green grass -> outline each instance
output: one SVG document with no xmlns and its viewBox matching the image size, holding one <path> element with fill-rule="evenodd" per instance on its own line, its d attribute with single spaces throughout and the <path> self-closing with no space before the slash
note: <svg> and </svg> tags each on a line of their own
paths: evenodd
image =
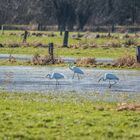
<svg viewBox="0 0 140 140">
<path fill-rule="evenodd" d="M 0 66 L 34 66 L 32 64 L 26 61 L 19 61 L 11 62 L 7 60 L 0 60 Z"/>
<path fill-rule="evenodd" d="M 133 55 L 134 57 L 135 53 L 135 48 L 118 48 L 114 49 L 116 48 L 105 49 L 101 48 L 91 49 L 80 49 L 64 48 L 55 48 L 55 54 L 56 56 L 71 57 L 87 57 L 104 58 L 117 58 L 123 56 L 127 54 Z M 33 55 L 37 53 L 44 55 L 47 55 L 48 53 L 48 49 L 46 48 L 39 48 L 29 47 L 31 48 L 26 47 L 23 47 L 19 48 L 0 48 L 0 53 L 3 54 L 26 54 Z"/>
<path fill-rule="evenodd" d="M 60 37 L 58 32 L 53 32 L 58 35 L 56 36 L 58 37 L 33 37 L 35 36 L 28 37 L 28 38 L 27 42 L 33 44 L 38 43 L 47 44 L 51 42 L 53 42 L 55 45 L 55 54 L 58 56 L 77 57 L 87 57 L 106 58 L 117 58 L 122 56 L 126 54 L 127 53 L 134 56 L 136 53 L 136 49 L 132 46 L 127 47 L 129 48 L 124 47 L 116 48 L 110 47 L 112 48 L 102 48 L 104 47 L 92 48 L 83 49 L 81 48 L 77 49 L 67 48 L 59 48 L 56 46 L 62 46 L 63 41 L 63 37 Z M 119 39 L 112 38 L 110 39 L 106 38 L 92 39 L 86 39 L 84 38 L 80 40 L 73 39 L 71 36 L 74 34 L 78 34 L 75 32 L 71 32 L 70 34 L 69 45 L 73 45 L 86 44 L 87 46 L 90 44 L 96 44 L 97 46 L 111 44 L 122 44 L 127 40 Z M 32 54 L 32 55 L 36 53 L 42 54 L 46 54 L 48 53 L 48 49 L 46 48 L 35 48 L 31 46 L 31 47 L 12 48 L 0 48 L 0 53 L 3 54 Z M 0 43 L 4 44 L 17 43 L 22 43 L 22 37 L 18 35 L 16 36 L 9 36 L 9 34 L 13 32 L 18 34 L 20 33 L 24 33 L 21 31 L 5 31 L 5 33 L 4 35 L 0 35 Z M 113 35 L 116 36 L 122 36 L 123 34 L 114 33 Z M 140 41 L 139 39 L 135 39 L 137 43 L 140 43 Z M 83 34 L 87 34 L 85 33 L 80 33 Z M 99 33 L 102 34 L 106 34 L 104 33 Z M 96 33 L 95 33 L 93 34 L 98 34 Z"/>
<path fill-rule="evenodd" d="M 131 139 L 136 140 L 140 140 L 140 112 L 131 112 L 127 111 L 123 112 L 116 112 L 116 103 L 94 102 L 72 95 L 55 95 L 49 94 L 51 95 L 31 94 L 23 94 L 5 93 L 1 92 L 0 95 L 0 139 L 7 139 L 11 140 L 20 139 L 26 140 L 37 139 L 45 140 L 46 139 L 56 139 L 67 140 L 65 139 L 74 140 L 94 140 L 92 139 L 101 140 L 114 140 L 116 139 L 127 140 Z M 103 110 L 100 108 L 104 108 Z"/>
</svg>

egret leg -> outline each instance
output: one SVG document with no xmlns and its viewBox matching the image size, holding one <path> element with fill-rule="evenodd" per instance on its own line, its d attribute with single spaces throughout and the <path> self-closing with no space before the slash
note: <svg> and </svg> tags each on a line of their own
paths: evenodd
<svg viewBox="0 0 140 140">
<path fill-rule="evenodd" d="M 110 82 L 110 79 L 109 81 L 109 88 L 113 87 L 112 86 Z"/>
<path fill-rule="evenodd" d="M 80 80 L 80 77 L 78 73 L 77 74 L 78 80 Z"/>
<path fill-rule="evenodd" d="M 79 75 L 79 78 L 82 79 L 82 77 L 83 76 Z"/>
<path fill-rule="evenodd" d="M 59 81 L 57 81 L 58 83 L 58 85 L 60 85 Z"/>
<path fill-rule="evenodd" d="M 81 74 L 79 75 L 80 79 L 82 79 L 82 75 Z"/>
<path fill-rule="evenodd" d="M 58 80 L 57 81 L 56 88 L 59 88 L 60 86 L 60 84 Z"/>
<path fill-rule="evenodd" d="M 58 80 L 56 80 L 56 87 L 58 84 Z"/>
<path fill-rule="evenodd" d="M 50 80 L 47 81 L 47 85 L 49 88 L 50 84 Z M 50 78 L 49 77 L 49 79 L 50 79 Z"/>
<path fill-rule="evenodd" d="M 115 82 L 111 85 L 115 85 L 117 82 L 118 81 L 113 81 Z"/>
<path fill-rule="evenodd" d="M 103 77 L 101 77 L 98 81 L 98 84 L 102 79 L 103 81 Z"/>
<path fill-rule="evenodd" d="M 109 87 L 110 88 L 117 83 L 117 81 L 113 81 L 115 82 L 111 84 L 111 82 Z M 110 82 L 110 81 L 109 80 L 109 82 Z"/>
<path fill-rule="evenodd" d="M 75 74 L 74 72 L 72 79 L 74 79 L 75 75 Z"/>
</svg>

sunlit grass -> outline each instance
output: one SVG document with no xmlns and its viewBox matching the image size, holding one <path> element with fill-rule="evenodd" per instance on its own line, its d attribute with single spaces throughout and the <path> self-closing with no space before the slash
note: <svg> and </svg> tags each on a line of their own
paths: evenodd
<svg viewBox="0 0 140 140">
<path fill-rule="evenodd" d="M 117 58 L 122 56 L 126 54 L 126 53 L 134 56 L 136 55 L 136 51 L 135 47 L 115 47 L 105 47 L 89 48 L 87 47 L 86 49 L 82 48 L 75 49 L 73 48 L 65 48 L 61 47 L 63 43 L 63 35 L 62 38 L 59 34 L 59 32 L 55 32 L 53 33 L 57 35 L 56 37 L 46 37 L 48 36 L 40 37 L 32 36 L 28 37 L 27 42 L 30 44 L 34 44 L 38 43 L 47 44 L 51 42 L 53 42 L 55 45 L 55 55 L 58 56 L 77 57 L 87 57 L 106 58 Z M 89 39 L 83 38 L 81 40 L 77 40 L 72 38 L 72 35 L 77 34 L 76 32 L 70 32 L 69 46 L 70 45 L 74 45 L 87 44 L 87 46 L 91 44 L 95 44 L 98 46 L 102 45 L 105 46 L 109 44 L 121 44 L 125 42 L 127 40 L 118 38 L 119 39 L 113 38 L 105 38 L 93 39 L 87 38 Z M 32 46 L 30 47 L 10 48 L 0 48 L 0 53 L 3 54 L 29 54 L 33 55 L 37 53 L 42 54 L 44 54 L 43 55 L 48 53 L 48 49 L 46 48 L 35 48 Z M 12 43 L 14 44 L 18 43 L 22 43 L 22 37 L 19 35 L 25 31 L 5 31 L 5 33 L 4 35 L 0 35 L 0 43 L 4 44 L 8 44 Z M 112 35 L 117 36 L 121 36 L 124 34 L 115 33 Z M 135 39 L 138 45 L 139 42 L 140 44 L 140 40 L 139 39 Z M 8 35 L 11 33 L 17 33 L 17 35 Z M 83 32 L 82 32 L 81 34 L 87 34 Z M 100 34 L 106 34 L 108 33 L 100 33 Z M 52 33 L 50 32 L 44 32 L 47 33 Z M 95 34 L 95 35 L 99 33 L 93 33 Z M 134 36 L 133 34 L 130 35 Z M 60 46 L 60 48 L 57 47 Z"/>
<path fill-rule="evenodd" d="M 0 60 L 0 66 L 34 66 L 32 64 L 26 61 L 19 61 L 11 62 L 7 60 Z"/>
<path fill-rule="evenodd" d="M 89 49 L 81 49 L 65 48 L 57 48 L 57 46 L 54 50 L 55 55 L 57 56 L 74 57 L 87 57 L 104 58 L 117 58 L 122 56 L 128 54 L 135 56 L 135 48 L 115 48 L 105 49 L 101 48 L 91 49 L 87 48 Z M 46 55 L 48 54 L 48 49 L 46 48 L 42 48 L 26 47 L 23 47 L 19 48 L 0 48 L 0 53 L 3 54 L 26 54 L 33 55 L 37 53 L 39 54 Z"/>
<path fill-rule="evenodd" d="M 138 112 L 131 112 L 127 111 L 123 112 L 116 112 L 116 103 L 100 102 L 96 102 L 90 101 L 79 96 L 73 94 L 68 96 L 64 95 L 56 95 L 51 93 L 47 95 L 35 94 L 27 94 L 19 93 L 19 94 L 0 92 L 0 98 L 1 102 L 0 103 L 0 139 L 52 139 L 73 139 L 85 140 L 95 139 L 99 140 L 104 139 L 112 139 L 110 140 L 119 139 L 140 139 L 140 121 L 139 117 L 140 113 Z"/>
</svg>

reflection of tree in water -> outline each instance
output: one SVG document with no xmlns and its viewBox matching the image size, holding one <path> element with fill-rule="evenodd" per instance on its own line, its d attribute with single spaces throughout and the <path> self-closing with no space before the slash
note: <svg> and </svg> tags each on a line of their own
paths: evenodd
<svg viewBox="0 0 140 140">
<path fill-rule="evenodd" d="M 3 81 L 5 85 L 8 85 L 12 83 L 12 80 L 14 76 L 14 73 L 12 72 L 5 72 L 4 75 L 4 81 Z"/>
</svg>

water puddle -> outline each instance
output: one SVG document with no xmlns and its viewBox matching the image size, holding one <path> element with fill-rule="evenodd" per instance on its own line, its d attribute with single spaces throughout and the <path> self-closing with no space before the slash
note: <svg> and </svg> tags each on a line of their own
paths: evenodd
<svg viewBox="0 0 140 140">
<path fill-rule="evenodd" d="M 1 67 L 0 68 L 0 89 L 6 90 L 9 91 L 32 92 L 40 92 L 44 93 L 49 91 L 53 91 L 57 92 L 66 91 L 84 92 L 91 92 L 104 93 L 108 92 L 113 93 L 123 92 L 128 93 L 140 93 L 140 71 L 136 71 L 118 70 L 108 70 L 88 69 L 83 69 L 85 73 L 85 74 L 80 81 L 77 78 L 73 80 L 72 77 L 73 73 L 68 69 L 70 68 L 65 68 L 43 67 L 23 67 L 15 66 L 11 67 L 7 66 L 3 66 Z M 120 81 L 110 89 L 108 87 L 108 82 L 104 82 L 98 83 L 98 81 L 99 77 L 105 73 L 110 72 L 116 74 L 120 79 Z M 65 79 L 58 82 L 61 84 L 56 86 L 56 81 L 54 80 L 50 80 L 44 77 L 49 73 L 53 73 L 51 72 L 60 72 L 64 74 L 65 75 Z"/>
<path fill-rule="evenodd" d="M 17 60 L 25 61 L 29 61 L 32 60 L 33 56 L 31 55 L 26 55 L 16 54 L 12 54 L 13 57 Z M 109 58 L 98 58 L 96 59 L 97 63 L 108 63 L 112 64 L 114 60 Z M 64 61 L 66 63 L 72 63 L 76 62 L 76 59 L 78 58 L 66 57 L 61 56 L 61 57 Z M 0 54 L 0 60 L 8 60 L 9 58 L 9 54 Z"/>
</svg>

